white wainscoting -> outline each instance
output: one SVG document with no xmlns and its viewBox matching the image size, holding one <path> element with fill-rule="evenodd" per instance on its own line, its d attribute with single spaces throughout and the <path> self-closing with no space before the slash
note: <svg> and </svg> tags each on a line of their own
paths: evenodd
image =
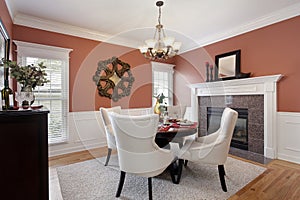
<svg viewBox="0 0 300 200">
<path fill-rule="evenodd" d="M 101 121 L 99 111 L 89 111 L 87 112 L 73 112 L 69 113 L 69 138 L 68 142 L 53 145 L 49 145 L 49 156 L 55 156 L 75 152 L 96 148 L 105 146 L 107 145 L 106 140 L 105 131 L 104 133 L 104 128 Z"/>
<path fill-rule="evenodd" d="M 294 162 L 300 164 L 300 113 L 286 112 L 278 112 L 277 115 L 278 125 L 277 123 L 278 137 L 278 159 L 286 160 L 292 162 Z"/>
</svg>

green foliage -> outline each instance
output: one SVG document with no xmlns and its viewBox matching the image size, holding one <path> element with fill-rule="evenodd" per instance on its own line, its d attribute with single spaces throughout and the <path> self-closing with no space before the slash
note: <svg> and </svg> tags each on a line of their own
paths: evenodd
<svg viewBox="0 0 300 200">
<path fill-rule="evenodd" d="M 159 94 L 156 96 L 155 97 L 158 101 L 159 103 L 163 103 L 163 100 L 166 98 L 162 92 L 161 94 Z"/>
<path fill-rule="evenodd" d="M 47 74 L 48 73 L 45 72 L 46 66 L 44 66 L 43 62 L 39 63 L 38 66 L 31 65 L 23 66 L 18 65 L 15 61 L 11 61 L 10 60 L 6 61 L 3 61 L 5 66 L 6 64 L 10 69 L 10 74 L 11 78 L 15 78 L 17 82 L 21 84 L 23 86 L 21 87 L 26 87 L 30 86 L 34 89 L 37 86 L 41 86 L 50 81 L 46 78 Z"/>
</svg>

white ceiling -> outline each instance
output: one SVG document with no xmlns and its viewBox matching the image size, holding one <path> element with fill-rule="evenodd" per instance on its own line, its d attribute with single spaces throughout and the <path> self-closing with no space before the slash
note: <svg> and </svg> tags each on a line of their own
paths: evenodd
<svg viewBox="0 0 300 200">
<path fill-rule="evenodd" d="M 11 15 L 15 24 L 23 25 L 77 36 L 120 44 L 137 48 L 138 46 L 143 45 L 143 41 L 153 37 L 154 32 L 154 28 L 157 23 L 158 13 L 158 9 L 155 4 L 157 0 L 50 0 L 6 0 Z M 175 36 L 177 41 L 181 41 L 183 44 L 181 51 L 182 52 L 218 41 L 246 32 L 277 22 L 296 16 L 300 15 L 300 0 L 189 0 L 165 0 L 162 9 L 162 22 L 168 36 Z"/>
</svg>

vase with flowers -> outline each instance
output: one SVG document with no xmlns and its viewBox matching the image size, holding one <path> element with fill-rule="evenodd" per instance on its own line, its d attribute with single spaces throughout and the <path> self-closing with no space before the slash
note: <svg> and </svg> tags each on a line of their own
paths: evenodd
<svg viewBox="0 0 300 200">
<path fill-rule="evenodd" d="M 36 86 L 42 86 L 46 83 L 50 81 L 46 78 L 47 74 L 45 71 L 46 67 L 43 63 L 44 62 L 38 63 L 38 65 L 37 66 L 32 64 L 31 65 L 21 66 L 16 63 L 18 62 L 7 60 L 9 61 L 4 61 L 10 69 L 10 77 L 15 79 L 21 86 L 21 92 L 25 92 L 27 97 L 28 96 L 33 96 L 33 90 L 34 90 Z M 23 101 L 22 106 L 29 106 L 33 103 L 34 99 L 34 97 L 30 104 L 29 105 L 29 101 Z"/>
<path fill-rule="evenodd" d="M 154 107 L 154 112 L 155 114 L 159 114 L 160 115 L 165 110 L 165 106 L 163 105 L 162 104 L 164 99 L 166 98 L 162 92 L 161 94 L 156 95 L 158 96 L 154 96 L 156 99 L 156 103 Z"/>
</svg>

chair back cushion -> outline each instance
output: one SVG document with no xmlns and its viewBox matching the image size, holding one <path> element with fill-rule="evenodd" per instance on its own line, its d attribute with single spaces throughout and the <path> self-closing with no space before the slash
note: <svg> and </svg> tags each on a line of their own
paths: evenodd
<svg viewBox="0 0 300 200">
<path fill-rule="evenodd" d="M 121 112 L 121 108 L 120 106 L 116 106 L 111 108 L 107 108 L 101 107 L 100 110 L 100 114 L 102 118 L 103 123 L 106 127 L 107 126 L 111 124 L 109 117 L 108 112 L 112 112 L 119 113 Z"/>
<path fill-rule="evenodd" d="M 226 107 L 223 112 L 220 125 L 220 129 L 219 130 L 220 132 L 217 140 L 221 142 L 222 141 L 226 140 L 228 144 L 228 148 L 229 147 L 232 137 L 233 133 L 236 123 L 238 115 L 237 111 L 234 110 L 230 108 Z"/>
<path fill-rule="evenodd" d="M 120 106 L 116 106 L 116 107 L 109 108 L 105 108 L 101 107 L 100 110 L 100 115 L 102 120 L 101 120 L 105 129 L 105 131 L 107 143 L 108 148 L 112 149 L 116 149 L 116 143 L 114 135 L 115 135 L 114 131 L 113 131 L 111 123 L 109 117 L 108 113 L 110 112 L 119 113 L 121 112 L 121 108 Z"/>
<path fill-rule="evenodd" d="M 234 110 L 230 108 L 225 108 L 222 115 L 221 119 L 220 128 L 215 132 L 206 136 L 201 137 L 196 139 L 196 141 L 189 141 L 185 143 L 181 151 L 181 155 L 178 157 L 192 161 L 196 162 L 200 162 L 204 163 L 221 165 L 225 163 L 227 159 L 231 141 L 236 122 L 237 121 L 238 113 Z"/>
<path fill-rule="evenodd" d="M 159 116 L 155 114 L 145 115 L 140 116 L 122 115 L 115 113 L 109 113 L 112 125 L 115 132 L 117 148 L 118 152 L 120 169 L 125 172 L 134 173 L 143 176 L 153 176 L 153 174 L 160 173 L 170 164 L 174 157 L 172 153 L 168 150 L 163 150 L 158 147 L 155 142 L 155 136 L 157 131 L 158 125 Z"/>
<path fill-rule="evenodd" d="M 221 119 L 220 127 L 218 131 L 218 136 L 215 141 L 213 147 L 212 151 L 208 154 L 210 154 L 206 159 L 207 163 L 223 164 L 225 163 L 227 159 L 231 141 L 236 123 L 238 115 L 237 111 L 234 110 L 230 108 L 226 107 L 223 112 Z"/>
</svg>

